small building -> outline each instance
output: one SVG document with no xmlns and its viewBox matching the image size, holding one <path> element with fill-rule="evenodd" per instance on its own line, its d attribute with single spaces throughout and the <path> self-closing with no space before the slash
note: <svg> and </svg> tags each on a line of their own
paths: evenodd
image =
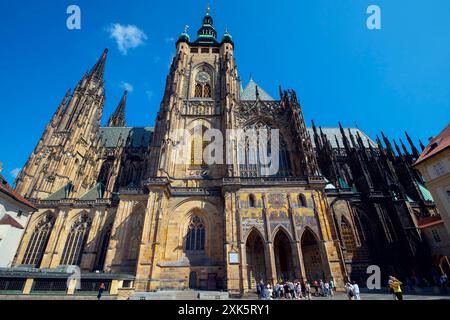
<svg viewBox="0 0 450 320">
<path fill-rule="evenodd" d="M 33 212 L 37 210 L 32 203 L 27 200 L 13 190 L 4 177 L 0 173 L 0 267 L 8 267 L 12 265 L 15 255 L 30 216 Z"/>
<path fill-rule="evenodd" d="M 413 166 L 420 171 L 425 180 L 427 189 L 429 190 L 437 206 L 440 216 L 420 223 L 421 228 L 427 237 L 435 257 L 443 272 L 448 272 L 449 259 L 450 253 L 450 124 L 435 138 L 430 140 L 429 144 L 423 151 L 421 155 Z"/>
</svg>

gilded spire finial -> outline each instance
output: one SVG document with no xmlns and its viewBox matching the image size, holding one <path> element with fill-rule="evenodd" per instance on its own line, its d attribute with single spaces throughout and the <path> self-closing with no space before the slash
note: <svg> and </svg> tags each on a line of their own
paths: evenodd
<svg viewBox="0 0 450 320">
<path fill-rule="evenodd" d="M 210 1 L 208 1 L 207 9 L 206 14 L 206 15 L 210 15 L 211 10 Z"/>
<path fill-rule="evenodd" d="M 184 29 L 184 33 L 187 33 L 189 28 L 191 27 L 189 25 L 185 25 Z"/>
</svg>

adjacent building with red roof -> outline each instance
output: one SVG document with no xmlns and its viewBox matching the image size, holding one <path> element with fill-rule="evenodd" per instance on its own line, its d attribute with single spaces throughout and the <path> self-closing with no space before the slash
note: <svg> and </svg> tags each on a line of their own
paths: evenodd
<svg viewBox="0 0 450 320">
<path fill-rule="evenodd" d="M 426 188 L 430 191 L 439 211 L 440 215 L 439 219 L 435 218 L 421 220 L 419 226 L 428 237 L 434 253 L 438 255 L 441 260 L 441 265 L 448 265 L 450 253 L 450 123 L 437 137 L 430 139 L 429 144 L 424 150 L 414 165 L 414 167 L 420 171 L 426 182 Z"/>
<path fill-rule="evenodd" d="M 6 267 L 11 266 L 13 260 L 29 218 L 32 213 L 37 210 L 32 203 L 13 190 L 4 177 L 0 173 L 0 267 Z"/>
</svg>

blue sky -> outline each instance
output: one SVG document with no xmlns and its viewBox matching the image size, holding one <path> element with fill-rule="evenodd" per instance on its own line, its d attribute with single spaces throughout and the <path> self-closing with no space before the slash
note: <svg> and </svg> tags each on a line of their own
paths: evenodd
<svg viewBox="0 0 450 320">
<path fill-rule="evenodd" d="M 278 97 L 278 85 L 297 90 L 308 124 L 312 119 L 324 127 L 336 126 L 339 120 L 346 126 L 357 126 L 373 137 L 382 130 L 391 138 L 399 138 L 406 129 L 416 141 L 420 137 L 424 142 L 444 129 L 450 118 L 450 1 L 446 0 L 303 0 L 255 1 L 211 0 L 212 14 L 220 38 L 227 27 L 234 39 L 238 69 L 245 85 L 251 75 L 271 96 Z M 105 122 L 118 103 L 126 83 L 133 87 L 128 99 L 127 122 L 130 126 L 152 126 L 161 100 L 166 77 L 175 46 L 174 42 L 186 24 L 190 25 L 190 36 L 195 37 L 208 1 L 159 1 L 59 0 L 55 1 L 0 1 L 0 71 L 1 122 L 0 159 L 4 166 L 3 175 L 12 183 L 15 172 L 23 166 L 68 88 L 74 88 L 81 77 L 93 65 L 105 47 L 110 49 L 105 78 L 107 99 L 104 114 Z M 110 34 L 111 26 L 135 26 L 146 35 L 125 55 Z M 366 26 L 366 9 L 371 4 L 379 5 L 382 13 L 382 30 L 368 30 Z M 71 3 L 81 7 L 81 30 L 66 29 L 66 9 Z"/>
</svg>

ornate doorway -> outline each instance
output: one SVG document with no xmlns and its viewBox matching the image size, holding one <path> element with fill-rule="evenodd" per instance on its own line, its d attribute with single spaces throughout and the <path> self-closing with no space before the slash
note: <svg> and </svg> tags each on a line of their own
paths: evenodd
<svg viewBox="0 0 450 320">
<path fill-rule="evenodd" d="M 311 231 L 307 229 L 303 234 L 301 244 L 303 256 L 305 271 L 308 280 L 311 281 L 322 279 L 324 278 L 325 274 L 323 269 L 323 265 L 320 250 L 319 244 L 315 235 Z"/>
<path fill-rule="evenodd" d="M 286 281 L 291 280 L 291 281 L 295 280 L 295 272 L 293 264 L 291 242 L 286 234 L 283 230 L 279 230 L 275 236 L 274 245 L 274 249 L 276 266 L 277 276 L 277 280 Z"/>
<path fill-rule="evenodd" d="M 261 237 L 257 231 L 253 230 L 247 239 L 246 246 L 247 268 L 247 275 L 248 285 L 249 289 L 255 289 L 257 282 L 266 280 L 266 270 L 264 254 L 264 243 Z"/>
</svg>

